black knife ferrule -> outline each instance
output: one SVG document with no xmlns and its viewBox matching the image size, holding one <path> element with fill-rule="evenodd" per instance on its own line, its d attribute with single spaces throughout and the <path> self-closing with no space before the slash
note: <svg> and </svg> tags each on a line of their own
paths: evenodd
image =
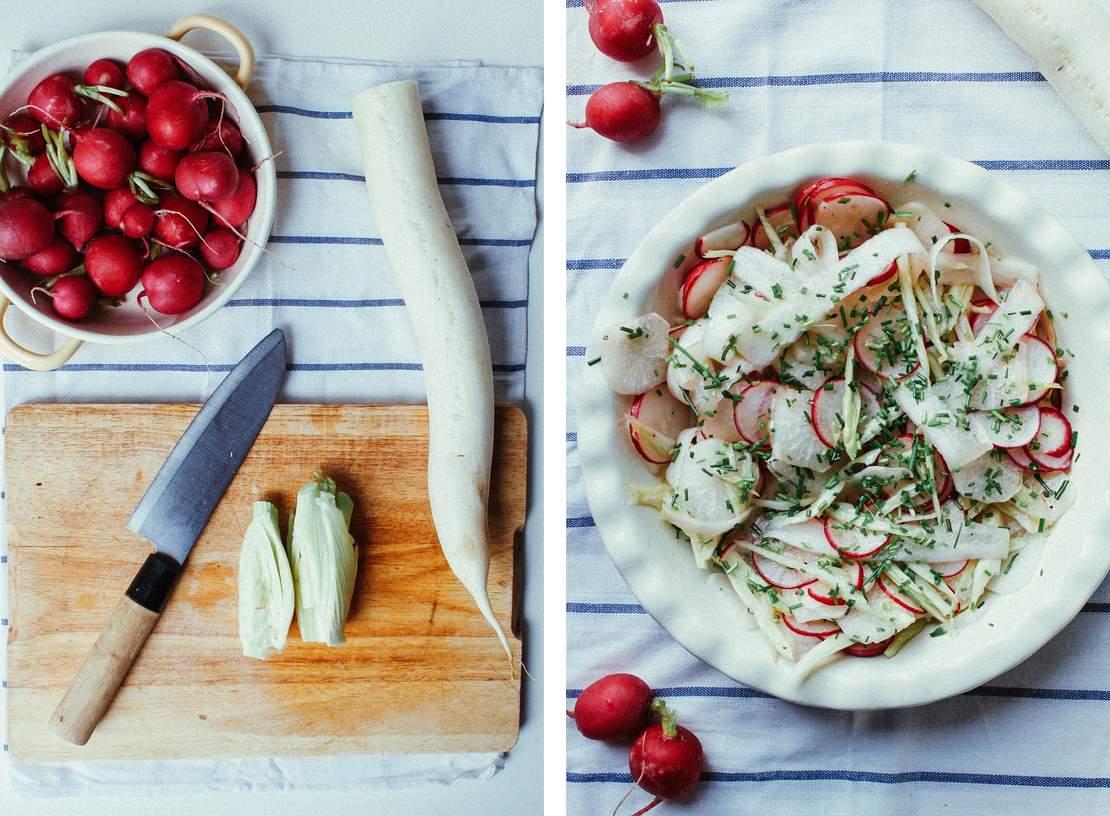
<svg viewBox="0 0 1110 816">
<path fill-rule="evenodd" d="M 126 592 L 127 597 L 152 612 L 160 613 L 169 597 L 182 571 L 182 566 L 172 557 L 160 552 L 155 552 L 149 555 L 136 575 Z"/>
</svg>

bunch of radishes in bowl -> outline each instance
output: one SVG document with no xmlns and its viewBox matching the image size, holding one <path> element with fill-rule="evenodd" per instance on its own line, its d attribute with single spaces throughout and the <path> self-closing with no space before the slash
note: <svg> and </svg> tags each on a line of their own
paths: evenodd
<svg viewBox="0 0 1110 816">
<path fill-rule="evenodd" d="M 111 59 L 94 59 L 79 78 L 60 72 L 41 79 L 29 93 L 23 106 L 10 112 L 0 128 L 0 259 L 17 265 L 36 279 L 32 293 L 49 297 L 56 315 L 75 322 L 91 315 L 99 304 L 118 305 L 137 289 L 136 303 L 164 315 L 181 315 L 201 302 L 209 281 L 236 262 L 244 235 L 243 226 L 256 207 L 256 188 L 253 163 L 224 95 L 203 88 L 193 69 L 166 50 L 151 47 L 134 55 L 125 66 Z M 10 171 L 15 170 L 18 184 L 12 187 Z"/>
</svg>

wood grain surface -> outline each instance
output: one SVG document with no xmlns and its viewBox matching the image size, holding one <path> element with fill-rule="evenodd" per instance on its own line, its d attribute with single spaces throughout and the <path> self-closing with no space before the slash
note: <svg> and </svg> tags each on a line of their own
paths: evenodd
<svg viewBox="0 0 1110 816">
<path fill-rule="evenodd" d="M 194 548 L 178 587 L 105 717 L 85 747 L 71 746 L 48 731 L 48 718 L 151 546 L 122 527 L 198 406 L 153 405 L 30 405 L 14 408 L 7 418 L 5 461 L 11 609 L 9 635 L 9 741 L 12 757 L 22 761 L 122 758 L 178 758 L 507 750 L 515 742 L 519 723 L 520 691 L 499 643 L 449 569 L 438 547 L 426 495 L 427 415 L 425 406 L 278 405 Z M 360 545 L 360 565 L 344 646 L 301 643 L 294 620 L 285 651 L 261 662 L 242 656 L 238 636 L 236 575 L 241 542 L 255 499 L 275 502 L 285 528 L 298 488 L 318 470 L 332 477 L 356 502 L 351 532 Z M 503 624 L 515 632 L 514 567 L 525 514 L 527 427 L 519 408 L 499 408 L 490 501 L 490 599 Z M 520 640 L 510 639 L 519 660 Z"/>
</svg>

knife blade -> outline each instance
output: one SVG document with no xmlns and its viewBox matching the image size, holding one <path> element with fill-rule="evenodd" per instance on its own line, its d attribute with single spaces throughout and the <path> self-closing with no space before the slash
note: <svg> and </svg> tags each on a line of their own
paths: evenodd
<svg viewBox="0 0 1110 816">
<path fill-rule="evenodd" d="M 147 557 L 52 715 L 49 726 L 58 735 L 75 744 L 84 746 L 99 723 L 164 607 L 182 571 L 185 560 L 269 416 L 283 381 L 286 367 L 286 345 L 282 330 L 273 330 L 236 365 L 201 408 L 167 458 L 125 526 L 153 543 L 156 550 Z"/>
</svg>

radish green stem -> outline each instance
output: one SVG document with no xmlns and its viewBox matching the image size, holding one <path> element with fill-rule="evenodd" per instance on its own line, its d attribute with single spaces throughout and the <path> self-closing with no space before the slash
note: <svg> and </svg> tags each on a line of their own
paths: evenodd
<svg viewBox="0 0 1110 816">
<path fill-rule="evenodd" d="M 6 170 L 3 167 L 3 160 L 7 151 L 7 145 L 0 145 L 0 193 L 7 193 L 10 189 L 10 183 L 8 179 Z"/>
<path fill-rule="evenodd" d="M 40 127 L 46 144 L 47 157 L 51 167 L 62 182 L 67 192 L 72 192 L 78 187 L 79 179 L 74 163 L 67 151 L 64 144 L 64 135 L 61 130 L 51 131 L 45 124 Z"/>
<path fill-rule="evenodd" d="M 92 86 L 80 85 L 75 85 L 74 90 L 77 94 L 98 102 L 113 110 L 119 115 L 124 115 L 122 108 L 109 96 L 129 97 L 129 92 L 107 86 L 99 85 Z"/>
<path fill-rule="evenodd" d="M 676 721 L 677 723 L 677 712 L 673 709 L 667 706 L 665 700 L 657 698 L 653 700 L 650 710 L 652 714 L 661 718 L 661 725 L 664 735 L 669 738 L 675 738 L 677 734 Z"/>
</svg>

